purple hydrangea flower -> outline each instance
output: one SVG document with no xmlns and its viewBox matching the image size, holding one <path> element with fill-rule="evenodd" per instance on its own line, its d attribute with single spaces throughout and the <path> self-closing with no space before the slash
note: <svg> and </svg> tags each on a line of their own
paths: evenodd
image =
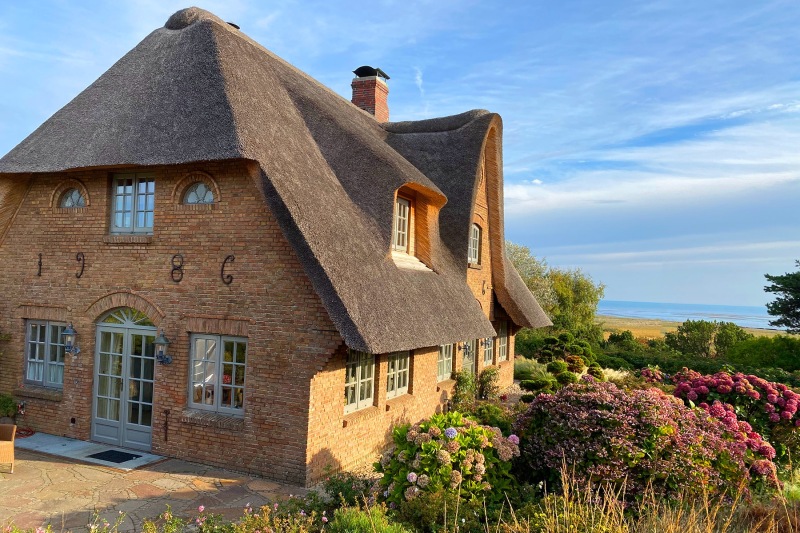
<svg viewBox="0 0 800 533">
<path fill-rule="evenodd" d="M 409 472 L 407 475 L 407 481 L 411 483 L 415 483 L 417 480 L 417 474 L 414 472 Z"/>
<path fill-rule="evenodd" d="M 519 445 L 520 441 L 519 437 L 517 435 L 513 434 L 508 437 L 509 442 L 513 443 L 511 444 Z"/>
<path fill-rule="evenodd" d="M 450 439 L 454 439 L 457 435 L 457 431 L 454 427 L 450 427 L 445 430 L 445 436 Z"/>
</svg>

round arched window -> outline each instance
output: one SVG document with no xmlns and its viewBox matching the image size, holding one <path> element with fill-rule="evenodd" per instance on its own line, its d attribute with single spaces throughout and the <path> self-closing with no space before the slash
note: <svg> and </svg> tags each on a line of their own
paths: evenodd
<svg viewBox="0 0 800 533">
<path fill-rule="evenodd" d="M 212 189 L 207 186 L 205 182 L 196 182 L 187 189 L 183 201 L 184 204 L 210 204 L 214 202 L 214 195 Z"/>
<path fill-rule="evenodd" d="M 86 206 L 85 198 L 81 192 L 81 191 L 75 188 L 71 188 L 66 191 L 62 196 L 60 202 L 59 207 L 64 208 L 81 208 Z"/>
</svg>

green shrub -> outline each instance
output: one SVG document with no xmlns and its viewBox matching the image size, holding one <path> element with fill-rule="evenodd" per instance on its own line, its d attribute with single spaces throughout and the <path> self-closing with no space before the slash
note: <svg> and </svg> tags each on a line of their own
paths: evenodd
<svg viewBox="0 0 800 533">
<path fill-rule="evenodd" d="M 520 401 L 523 403 L 530 403 L 534 401 L 537 395 L 533 394 L 524 394 L 520 397 Z"/>
<path fill-rule="evenodd" d="M 605 381 L 605 376 L 602 369 L 598 366 L 591 366 L 587 369 L 587 373 L 595 378 L 600 381 Z"/>
<path fill-rule="evenodd" d="M 11 396 L 4 394 L 0 394 L 0 417 L 13 417 L 16 413 L 16 404 L 14 400 Z"/>
<path fill-rule="evenodd" d="M 567 365 L 567 369 L 571 372 L 578 373 L 582 372 L 586 366 L 586 364 L 582 357 L 578 356 L 567 356 L 566 361 Z"/>
<path fill-rule="evenodd" d="M 338 509 L 335 511 L 333 520 L 328 523 L 325 529 L 331 533 L 350 533 L 361 532 L 384 533 L 412 533 L 407 529 L 402 526 L 402 525 L 390 522 L 386 514 L 386 509 L 382 506 L 372 506 L 365 510 L 360 509 L 356 507 L 347 507 Z"/>
<path fill-rule="evenodd" d="M 559 374 L 564 371 L 568 370 L 568 364 L 564 361 L 560 360 L 556 360 L 551 362 L 547 364 L 547 371 L 552 374 L 555 375 Z"/>
<path fill-rule="evenodd" d="M 493 402 L 481 402 L 469 416 L 480 424 L 492 427 L 496 427 L 500 429 L 503 435 L 507 436 L 511 433 L 514 417 L 510 410 Z"/>
<path fill-rule="evenodd" d="M 568 332 L 562 332 L 562 333 L 558 335 L 558 340 L 565 345 L 573 343 L 575 341 L 575 337 L 572 333 Z"/>
<path fill-rule="evenodd" d="M 342 503 L 348 506 L 359 506 L 369 494 L 373 483 L 373 478 L 360 473 L 346 472 L 340 472 L 327 476 L 322 484 L 325 491 L 331 500 Z"/>
<path fill-rule="evenodd" d="M 515 354 L 527 358 L 533 358 L 535 354 L 545 346 L 545 340 L 540 330 L 535 329 L 523 328 L 515 336 Z"/>
<path fill-rule="evenodd" d="M 503 436 L 499 430 L 480 425 L 455 411 L 444 414 L 437 414 L 412 426 L 407 424 L 395 427 L 392 432 L 394 448 L 383 454 L 380 461 L 374 465 L 377 472 L 384 474 L 379 482 L 386 500 L 396 505 L 415 498 L 422 492 L 453 491 L 468 500 L 487 501 L 490 505 L 502 502 L 515 485 L 515 480 L 511 473 L 511 459 L 519 453 L 518 446 Z"/>
<path fill-rule="evenodd" d="M 789 372 L 800 370 L 800 339 L 781 335 L 773 337 L 759 337 L 743 341 L 730 348 L 727 354 L 727 359 L 734 364 L 752 368 L 767 368 L 771 367 L 780 368 Z"/>
<path fill-rule="evenodd" d="M 420 493 L 418 497 L 402 502 L 397 508 L 395 516 L 399 521 L 409 526 L 415 531 L 424 533 L 449 532 L 474 532 L 484 531 L 484 526 L 480 522 L 480 518 L 484 516 L 484 510 L 480 502 L 460 501 L 457 495 L 451 491 L 440 490 Z M 352 530 L 353 533 L 370 532 L 371 528 L 364 530 Z"/>
<path fill-rule="evenodd" d="M 463 410 L 467 411 L 471 410 L 476 400 L 477 390 L 475 375 L 470 372 L 462 371 L 453 373 L 455 384 L 453 391 L 452 403 L 454 410 Z"/>
<path fill-rule="evenodd" d="M 476 395 L 479 400 L 493 400 L 497 398 L 499 394 L 499 388 L 498 384 L 499 380 L 499 367 L 491 366 L 483 369 L 480 373 L 477 380 Z"/>
<path fill-rule="evenodd" d="M 633 369 L 633 365 L 632 365 L 625 359 L 618 357 L 603 354 L 597 357 L 597 363 L 603 368 L 607 368 L 615 370 L 629 370 Z"/>
<path fill-rule="evenodd" d="M 577 383 L 579 378 L 575 373 L 569 371 L 565 371 L 556 375 L 556 379 L 559 384 L 563 386 L 575 383 Z"/>
<path fill-rule="evenodd" d="M 525 380 L 520 383 L 520 387 L 524 390 L 532 392 L 543 392 L 548 391 L 553 388 L 555 380 L 551 377 L 547 377 L 545 378 L 539 378 L 532 380 Z"/>
</svg>

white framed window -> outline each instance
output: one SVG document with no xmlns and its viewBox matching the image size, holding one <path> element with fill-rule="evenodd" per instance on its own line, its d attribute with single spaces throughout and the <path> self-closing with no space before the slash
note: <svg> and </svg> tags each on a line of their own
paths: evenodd
<svg viewBox="0 0 800 533">
<path fill-rule="evenodd" d="M 186 190 L 183 199 L 183 204 L 214 204 L 214 194 L 212 189 L 204 182 L 200 181 L 193 184 Z"/>
<path fill-rule="evenodd" d="M 140 233 L 151 234 L 153 230 L 154 209 L 155 201 L 155 179 L 149 174 L 114 174 L 113 187 L 111 233 Z"/>
<path fill-rule="evenodd" d="M 396 197 L 393 220 L 392 245 L 393 250 L 404 252 L 408 253 L 409 245 L 409 231 L 411 212 L 411 204 L 410 200 L 400 197 Z"/>
<path fill-rule="evenodd" d="M 388 354 L 387 385 L 387 398 L 393 398 L 408 393 L 409 379 L 410 351 L 403 351 Z"/>
<path fill-rule="evenodd" d="M 243 415 L 247 350 L 247 338 L 214 335 L 194 334 L 191 337 L 191 365 L 190 406 L 197 409 L 208 410 L 224 414 Z"/>
<path fill-rule="evenodd" d="M 59 202 L 59 207 L 64 208 L 82 208 L 86 206 L 86 200 L 81 191 L 76 188 L 71 188 L 64 192 Z"/>
<path fill-rule="evenodd" d="M 489 366 L 493 364 L 494 360 L 494 339 L 491 337 L 485 338 L 481 344 L 483 345 L 483 358 L 484 366 Z"/>
<path fill-rule="evenodd" d="M 481 227 L 476 224 L 472 224 L 470 234 L 468 253 L 468 260 L 469 264 L 480 264 Z"/>
<path fill-rule="evenodd" d="M 447 344 L 439 346 L 439 350 L 437 364 L 437 378 L 439 382 L 451 379 L 453 368 L 453 354 L 454 344 Z"/>
<path fill-rule="evenodd" d="M 499 324 L 498 329 L 498 353 L 497 357 L 498 361 L 506 361 L 508 358 L 508 330 L 507 323 L 508 322 L 504 321 Z"/>
<path fill-rule="evenodd" d="M 374 376 L 375 356 L 369 353 L 352 350 L 349 349 L 346 364 L 346 375 L 344 395 L 345 395 L 345 414 L 372 406 L 374 403 Z"/>
<path fill-rule="evenodd" d="M 28 320 L 27 324 L 26 343 L 26 359 L 25 382 L 45 387 L 58 388 L 63 388 L 64 362 L 65 349 L 63 335 L 66 324 L 34 320 Z"/>
</svg>

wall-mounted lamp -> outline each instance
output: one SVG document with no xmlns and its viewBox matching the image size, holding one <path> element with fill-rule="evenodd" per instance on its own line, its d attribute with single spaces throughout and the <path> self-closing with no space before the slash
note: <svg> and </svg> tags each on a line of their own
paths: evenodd
<svg viewBox="0 0 800 533">
<path fill-rule="evenodd" d="M 159 334 L 154 340 L 155 350 L 156 354 L 155 357 L 158 362 L 163 365 L 167 365 L 171 364 L 172 360 L 171 356 L 167 354 L 167 348 L 170 342 L 166 337 L 162 328 Z"/>
<path fill-rule="evenodd" d="M 62 333 L 64 340 L 65 352 L 74 355 L 78 355 L 80 352 L 80 348 L 76 345 L 77 332 L 74 328 L 72 323 L 69 323 Z"/>
<path fill-rule="evenodd" d="M 458 351 L 463 351 L 465 356 L 470 356 L 472 351 L 472 347 L 470 343 L 471 342 L 463 341 L 458 347 Z"/>
</svg>

